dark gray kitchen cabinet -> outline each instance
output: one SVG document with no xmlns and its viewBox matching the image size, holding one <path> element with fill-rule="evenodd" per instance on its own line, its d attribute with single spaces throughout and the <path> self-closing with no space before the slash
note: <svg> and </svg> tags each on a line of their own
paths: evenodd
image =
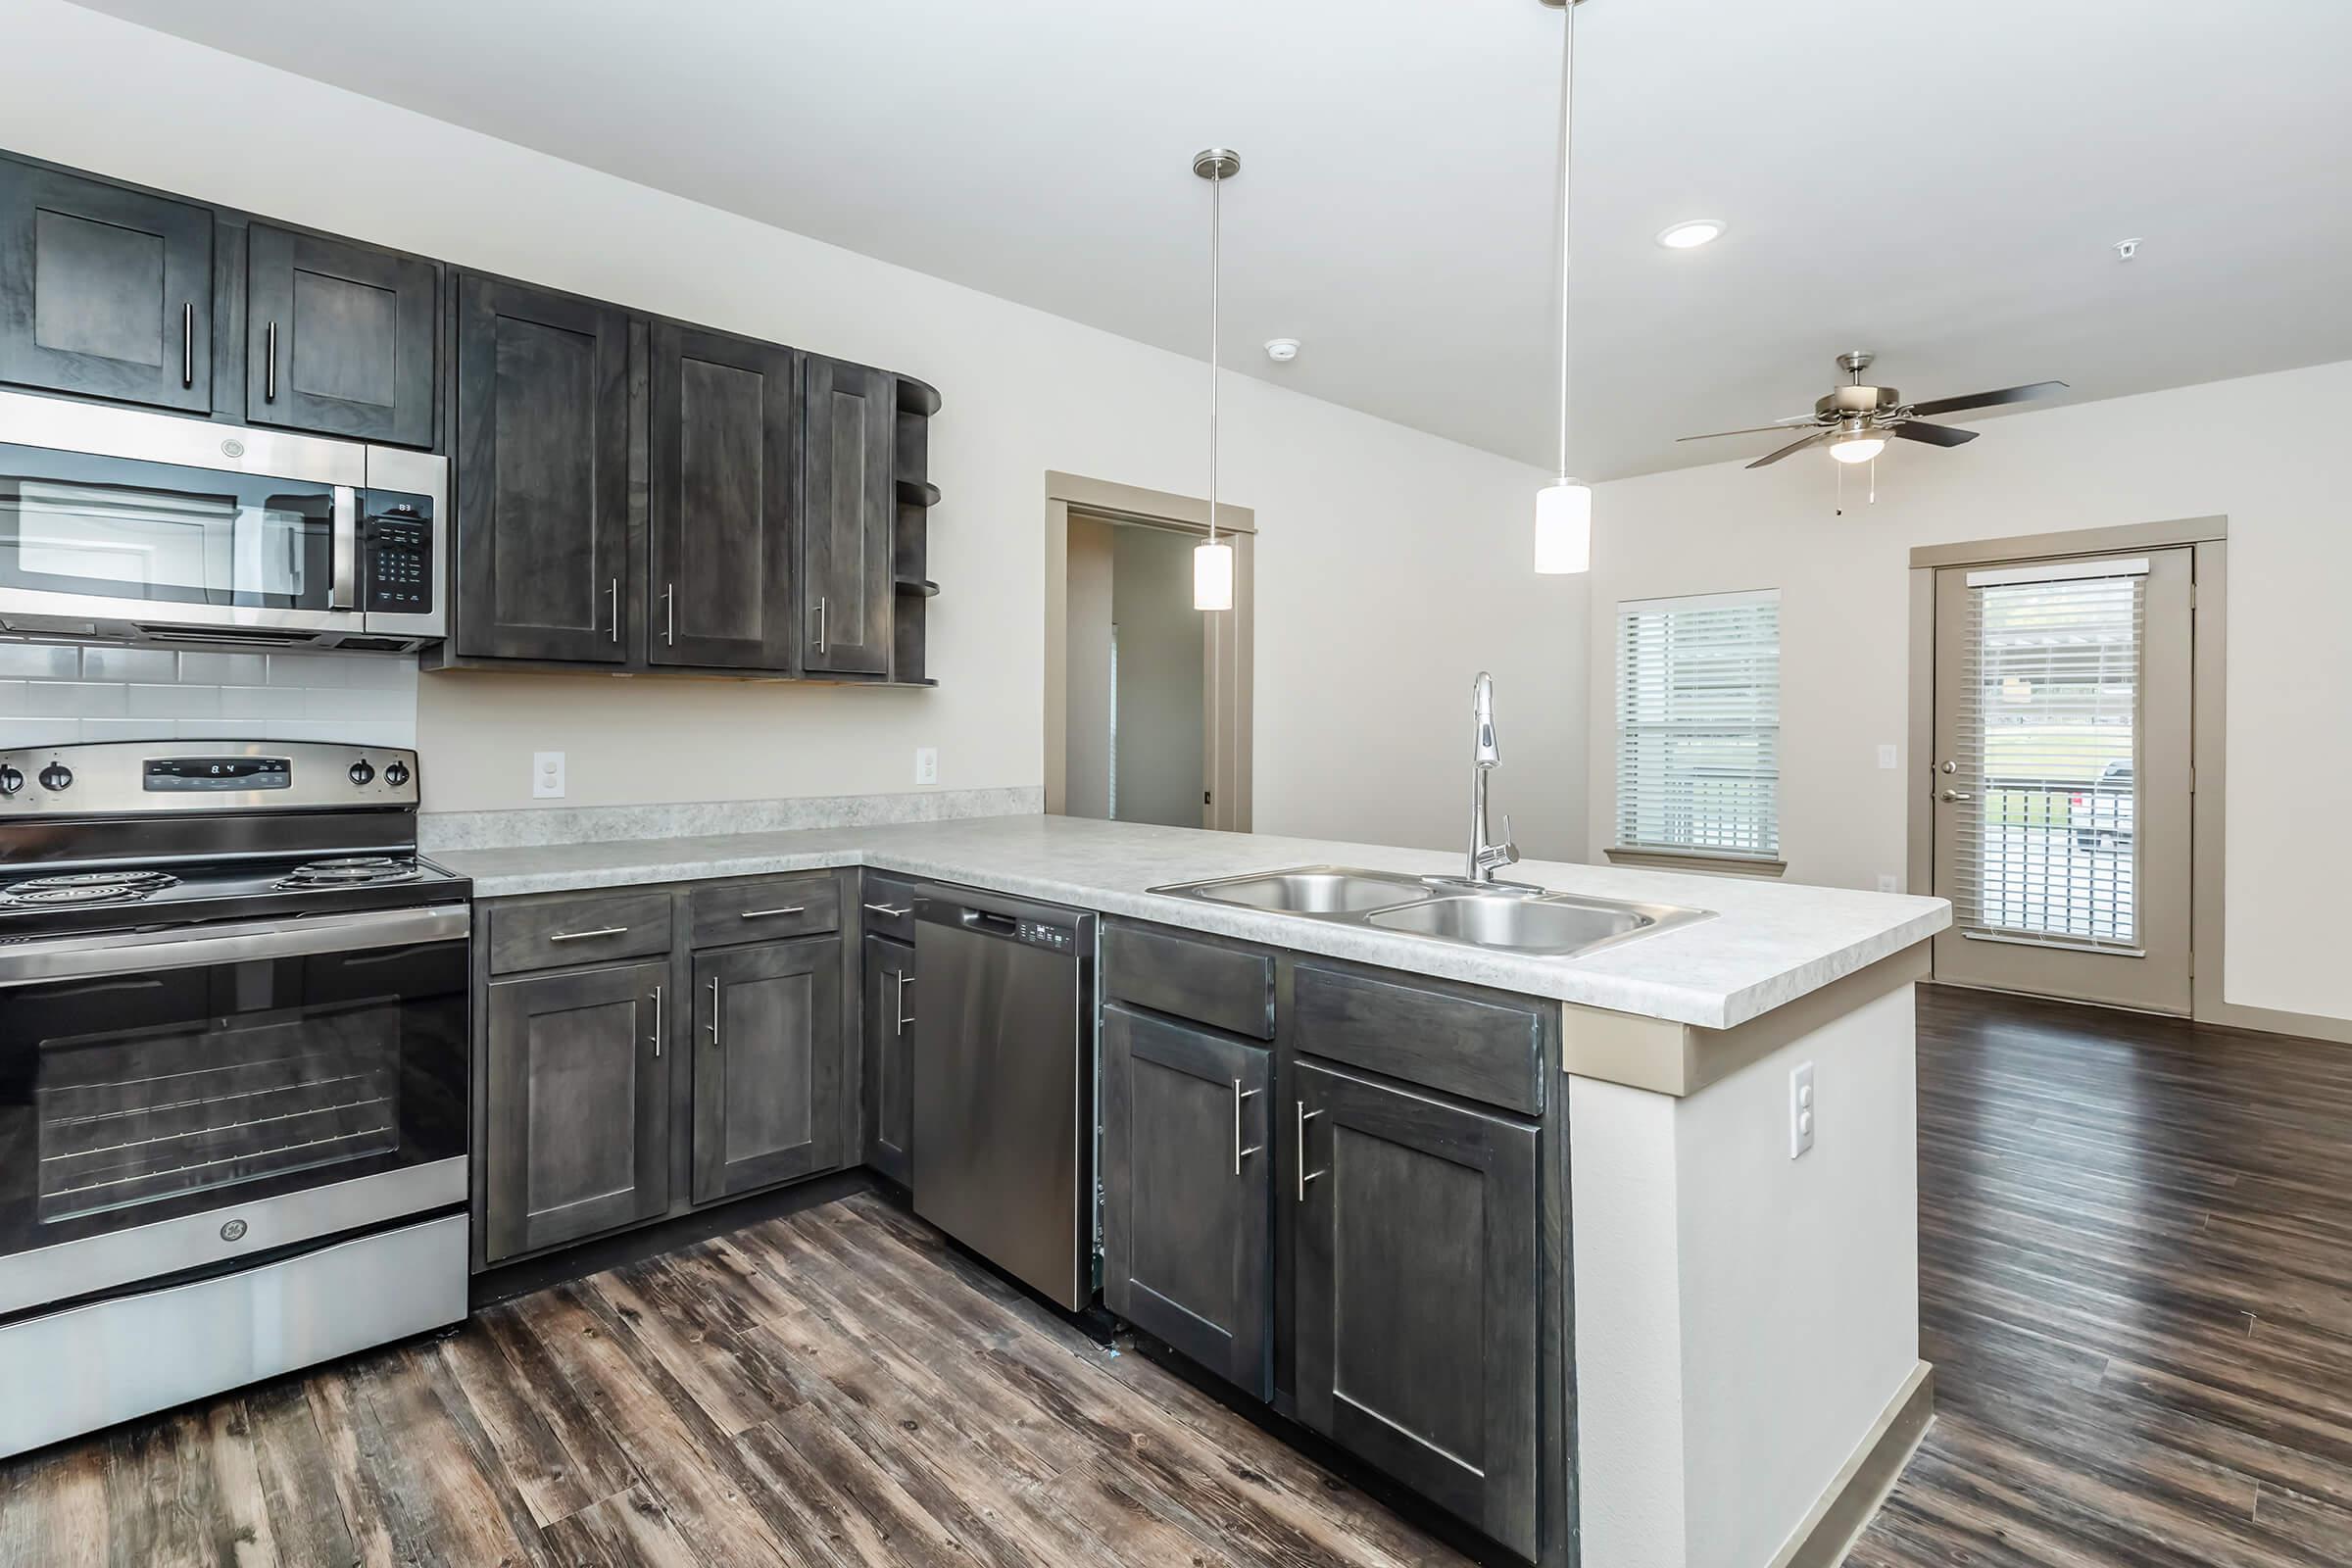
<svg viewBox="0 0 2352 1568">
<path fill-rule="evenodd" d="M 40 389 L 109 398 L 198 414 L 212 410 L 214 212 L 208 209 L 24 164 L 0 161 L 0 381 Z"/>
<path fill-rule="evenodd" d="M 256 223 L 247 238 L 246 416 L 249 421 L 374 442 L 426 447 L 433 445 L 438 270 L 432 263 L 341 240 L 295 232 Z"/>
<path fill-rule="evenodd" d="M 913 1132 L 913 1007 L 919 1005 L 912 946 L 884 936 L 867 935 L 862 948 L 862 1016 L 865 1162 L 902 1185 L 910 1184 Z"/>
<path fill-rule="evenodd" d="M 482 1211 L 487 1262 L 582 1238 L 659 1215 L 668 1202 L 669 1071 L 664 1058 L 669 964 L 656 961 L 495 982 L 488 987 Z"/>
<path fill-rule="evenodd" d="M 1273 1300 L 1271 1207 L 1275 1152 L 1270 1126 L 1272 1053 L 1267 1049 L 1113 1002 L 1102 1011 L 1104 1298 L 1108 1308 L 1261 1399 L 1272 1394 L 1270 1341 Z"/>
<path fill-rule="evenodd" d="M 468 274 L 459 284 L 452 477 L 457 524 L 454 640 L 459 657 L 619 663 L 631 654 L 622 622 L 634 589 L 629 536 L 630 322 L 622 311 L 607 305 Z"/>
<path fill-rule="evenodd" d="M 887 675 L 891 667 L 895 593 L 892 574 L 895 500 L 895 377 L 863 367 L 807 356 L 802 533 L 803 667 L 813 672 Z"/>
<path fill-rule="evenodd" d="M 652 330 L 652 428 L 647 657 L 652 664 L 725 667 L 786 672 L 795 650 L 795 505 L 800 398 L 794 352 L 786 348 L 658 322 Z"/>
<path fill-rule="evenodd" d="M 693 1063 L 693 1199 L 700 1203 L 840 1165 L 846 1054 L 841 1001 L 843 952 L 838 936 L 700 953 L 694 956 L 696 1053 Z"/>
<path fill-rule="evenodd" d="M 1299 1419 L 1530 1559 L 1537 1550 L 1541 1287 L 1538 1134 L 1534 1125 L 1301 1058 L 1293 1078 L 1288 1180 L 1298 1210 L 1294 1263 L 1296 1390 Z"/>
</svg>

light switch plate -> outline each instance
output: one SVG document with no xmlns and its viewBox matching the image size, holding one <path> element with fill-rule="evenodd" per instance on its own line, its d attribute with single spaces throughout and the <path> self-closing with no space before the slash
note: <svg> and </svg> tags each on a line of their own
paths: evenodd
<svg viewBox="0 0 2352 1568">
<path fill-rule="evenodd" d="M 1883 770 L 1893 770 L 1897 768 L 1899 755 L 1897 746 L 1893 744 L 1882 744 L 1877 747 L 1878 767 Z"/>
<path fill-rule="evenodd" d="M 533 754 L 532 772 L 532 796 L 541 799 L 563 799 L 566 792 L 566 776 L 565 754 L 561 752 L 541 752 Z"/>
<path fill-rule="evenodd" d="M 939 781 L 938 752 L 936 748 L 916 748 L 914 772 L 916 785 L 936 785 Z"/>
</svg>

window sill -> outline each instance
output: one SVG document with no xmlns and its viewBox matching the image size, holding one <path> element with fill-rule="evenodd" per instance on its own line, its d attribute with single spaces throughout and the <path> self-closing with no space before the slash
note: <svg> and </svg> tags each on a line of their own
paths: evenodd
<svg viewBox="0 0 2352 1568">
<path fill-rule="evenodd" d="M 1604 852 L 1610 863 L 1650 868 L 1760 877 L 1780 877 L 1786 872 L 1786 861 L 1778 858 L 1723 854 L 1704 851 L 1609 847 Z"/>
</svg>

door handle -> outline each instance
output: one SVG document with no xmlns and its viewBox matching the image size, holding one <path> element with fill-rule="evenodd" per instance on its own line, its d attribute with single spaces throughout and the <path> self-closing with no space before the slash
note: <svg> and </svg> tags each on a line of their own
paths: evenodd
<svg viewBox="0 0 2352 1568">
<path fill-rule="evenodd" d="M 710 1005 L 708 1027 L 711 1046 L 716 1049 L 720 1043 L 720 979 L 714 974 L 709 982 Z"/>
<path fill-rule="evenodd" d="M 330 577 L 328 605 L 331 610 L 360 610 L 361 554 L 357 491 L 352 485 L 333 486 L 331 509 Z"/>
<path fill-rule="evenodd" d="M 820 596 L 816 603 L 815 611 L 816 618 L 816 633 L 815 640 L 817 652 L 824 653 L 828 651 L 826 636 L 826 621 L 827 598 Z"/>
<path fill-rule="evenodd" d="M 611 578 L 609 585 L 609 593 L 612 621 L 611 640 L 616 644 L 619 640 L 620 619 L 618 611 L 617 590 L 617 576 Z"/>
<path fill-rule="evenodd" d="M 277 323 L 273 320 L 268 323 L 265 368 L 265 402 L 274 402 L 277 379 Z"/>
<path fill-rule="evenodd" d="M 905 971 L 895 971 L 894 975 L 895 987 L 893 1013 L 895 1018 L 894 1035 L 902 1034 L 905 1028 L 915 1020 L 905 1012 L 905 990 L 914 976 Z"/>
<path fill-rule="evenodd" d="M 653 1021 L 652 1043 L 654 1048 L 654 1055 L 658 1059 L 662 1056 L 664 1030 L 662 1021 L 663 1005 L 663 986 L 656 985 L 652 992 Z"/>
<path fill-rule="evenodd" d="M 1306 1166 L 1305 1123 L 1323 1114 L 1321 1110 L 1307 1111 L 1301 1100 L 1295 1102 L 1297 1111 L 1296 1134 L 1297 1179 L 1297 1201 L 1303 1202 L 1307 1184 L 1328 1174 L 1328 1170 L 1308 1172 Z"/>
<path fill-rule="evenodd" d="M 1940 792 L 1940 799 L 1946 803 L 1973 801 L 1974 796 L 1969 793 L 1946 788 Z"/>
<path fill-rule="evenodd" d="M 1242 1162 L 1245 1157 L 1262 1152 L 1263 1145 L 1243 1148 L 1243 1102 L 1258 1094 L 1257 1090 L 1244 1091 L 1241 1079 L 1233 1079 L 1232 1084 L 1234 1093 L 1233 1103 L 1233 1145 L 1234 1149 L 1233 1173 L 1237 1177 L 1242 1174 Z"/>
<path fill-rule="evenodd" d="M 183 302 L 182 313 L 183 387 L 193 387 L 193 302 Z"/>
<path fill-rule="evenodd" d="M 664 612 L 664 645 L 674 645 L 674 583 L 665 584 L 663 595 Z"/>
</svg>

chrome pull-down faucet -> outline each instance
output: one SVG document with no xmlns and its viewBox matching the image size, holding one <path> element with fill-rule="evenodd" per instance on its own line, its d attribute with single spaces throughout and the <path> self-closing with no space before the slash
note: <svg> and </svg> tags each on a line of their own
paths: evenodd
<svg viewBox="0 0 2352 1568">
<path fill-rule="evenodd" d="M 1481 670 L 1474 685 L 1473 706 L 1474 729 L 1472 829 L 1466 876 L 1474 884 L 1494 885 L 1494 868 L 1518 862 L 1520 856 L 1511 838 L 1510 816 L 1506 811 L 1503 840 L 1494 843 L 1490 836 L 1488 805 L 1488 774 L 1500 762 L 1494 729 L 1493 680 L 1490 673 Z"/>
</svg>

